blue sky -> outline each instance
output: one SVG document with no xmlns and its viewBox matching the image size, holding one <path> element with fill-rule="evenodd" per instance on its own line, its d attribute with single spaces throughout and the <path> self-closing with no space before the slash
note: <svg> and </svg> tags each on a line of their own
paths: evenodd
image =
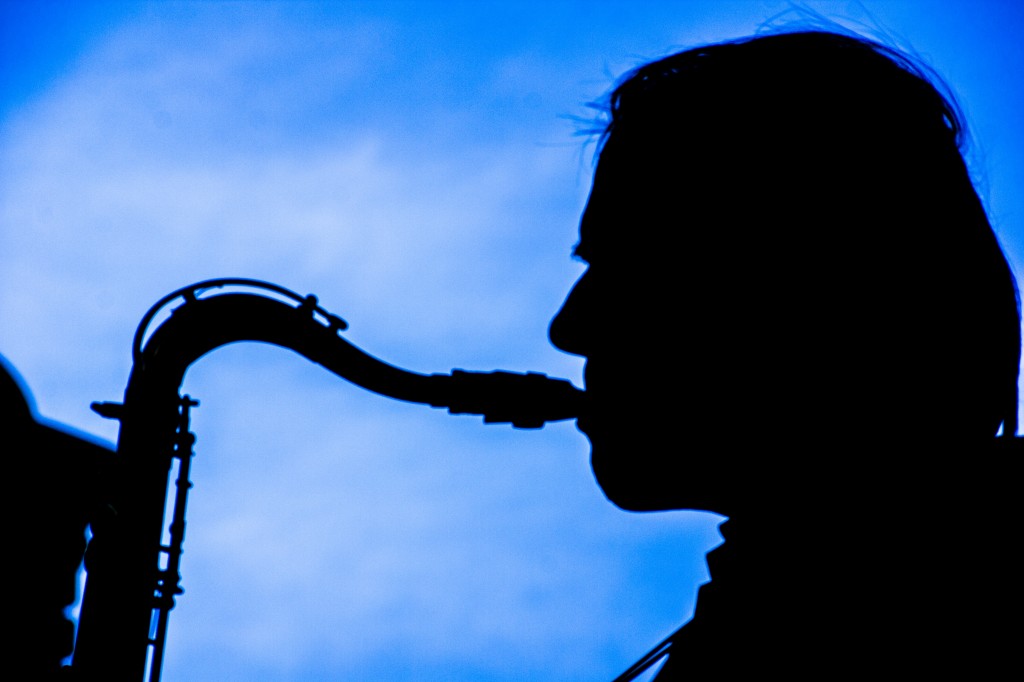
<svg viewBox="0 0 1024 682">
<path fill-rule="evenodd" d="M 568 258 L 589 184 L 593 146 L 579 134 L 597 99 L 630 67 L 678 48 L 749 34 L 790 6 L 781 2 L 159 2 L 8 2 L 0 3 L 0 351 L 22 372 L 42 415 L 112 443 L 117 429 L 88 411 L 89 401 L 120 399 L 128 376 L 133 329 L 152 302 L 186 283 L 217 276 L 260 277 L 318 297 L 352 326 L 346 338 L 387 361 L 421 372 L 497 368 L 542 371 L 580 383 L 582 362 L 550 347 L 545 327 L 582 267 Z M 171 617 L 166 680 L 318 679 L 609 680 L 690 615 L 719 517 L 705 513 L 627 514 L 606 503 L 590 477 L 585 439 L 568 423 L 524 433 L 367 394 L 281 349 L 237 345 L 195 364 L 183 388 L 202 402 L 193 419 L 198 441 L 183 568 L 186 593 Z M 828 19 L 875 31 L 921 54 L 958 92 L 974 136 L 970 160 L 994 225 L 1019 273 L 1024 253 L 1024 106 L 1022 94 L 1024 8 L 1017 2 L 806 2 Z"/>
</svg>

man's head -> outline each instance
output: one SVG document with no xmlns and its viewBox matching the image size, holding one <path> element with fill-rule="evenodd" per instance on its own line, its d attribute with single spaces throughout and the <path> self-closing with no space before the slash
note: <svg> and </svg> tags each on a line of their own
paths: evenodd
<svg viewBox="0 0 1024 682">
<path fill-rule="evenodd" d="M 589 266 L 550 328 L 554 345 L 587 358 L 586 383 L 593 410 L 579 424 L 592 440 L 594 473 L 613 502 L 632 509 L 691 507 L 727 512 L 767 477 L 788 476 L 808 464 L 798 453 L 783 467 L 762 468 L 743 453 L 765 438 L 803 443 L 842 433 L 861 444 L 908 434 L 946 435 L 957 440 L 990 438 L 1003 420 L 1014 421 L 1020 331 L 1014 283 L 960 155 L 961 129 L 956 109 L 905 56 L 873 43 L 826 32 L 766 36 L 687 51 L 638 68 L 611 94 L 611 114 L 576 252 Z"/>
</svg>

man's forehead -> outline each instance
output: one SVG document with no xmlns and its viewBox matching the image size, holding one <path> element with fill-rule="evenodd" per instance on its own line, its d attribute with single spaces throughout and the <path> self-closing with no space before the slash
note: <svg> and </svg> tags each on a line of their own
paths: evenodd
<svg viewBox="0 0 1024 682">
<path fill-rule="evenodd" d="M 650 229 L 678 210 L 678 203 L 662 189 L 667 179 L 659 160 L 626 148 L 613 137 L 606 144 L 599 159 L 587 204 L 581 217 L 579 231 L 580 237 L 572 255 L 590 263 L 598 256 L 604 260 L 615 257 L 615 252 L 637 248 L 650 237 Z"/>
</svg>

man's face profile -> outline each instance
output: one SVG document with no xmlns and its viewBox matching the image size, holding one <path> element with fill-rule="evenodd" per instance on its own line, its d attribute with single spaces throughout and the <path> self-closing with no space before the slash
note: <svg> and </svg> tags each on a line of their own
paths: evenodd
<svg viewBox="0 0 1024 682">
<path fill-rule="evenodd" d="M 589 437 L 593 470 L 606 494 L 617 504 L 628 509 L 707 508 L 706 491 L 714 488 L 703 484 L 700 496 L 681 492 L 675 469 L 690 456 L 705 449 L 700 442 L 724 414 L 711 412 L 700 394 L 707 384 L 705 363 L 715 363 L 705 350 L 696 350 L 706 332 L 698 311 L 702 294 L 686 284 L 692 278 L 683 264 L 694 257 L 675 246 L 687 241 L 679 237 L 686 229 L 685 200 L 667 195 L 660 164 L 623 146 L 613 135 L 601 154 L 590 195 L 580 223 L 580 239 L 574 254 L 588 265 L 551 324 L 549 335 L 556 348 L 586 358 L 584 377 L 588 400 L 588 412 L 578 420 L 578 428 Z M 695 478 L 704 478 L 688 463 Z"/>
<path fill-rule="evenodd" d="M 584 378 L 591 410 L 579 420 L 579 429 L 595 440 L 600 440 L 601 419 L 614 414 L 624 416 L 624 406 L 619 404 L 626 393 L 633 393 L 626 386 L 639 372 L 629 369 L 627 337 L 645 333 L 634 314 L 641 305 L 638 297 L 653 294 L 636 291 L 638 282 L 627 274 L 632 267 L 630 255 L 614 247 L 629 239 L 633 224 L 639 218 L 626 210 L 632 200 L 627 183 L 618 182 L 618 167 L 610 145 L 602 152 L 589 198 L 580 221 L 580 239 L 574 250 L 574 256 L 586 264 L 586 270 L 573 287 L 561 309 L 552 321 L 549 334 L 552 342 L 559 349 L 586 358 Z"/>
</svg>

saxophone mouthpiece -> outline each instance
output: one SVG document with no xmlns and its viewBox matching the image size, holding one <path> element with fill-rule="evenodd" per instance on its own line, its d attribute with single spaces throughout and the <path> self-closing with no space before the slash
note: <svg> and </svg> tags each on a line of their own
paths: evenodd
<svg viewBox="0 0 1024 682">
<path fill-rule="evenodd" d="M 540 428 L 547 422 L 576 418 L 583 413 L 584 393 L 567 380 L 550 378 L 537 372 L 517 373 L 504 371 L 474 372 L 455 369 L 450 375 L 434 375 L 445 382 L 444 399 L 432 404 L 436 407 L 447 407 L 451 414 L 478 414 L 484 416 L 484 423 L 508 423 L 517 428 Z"/>
</svg>

